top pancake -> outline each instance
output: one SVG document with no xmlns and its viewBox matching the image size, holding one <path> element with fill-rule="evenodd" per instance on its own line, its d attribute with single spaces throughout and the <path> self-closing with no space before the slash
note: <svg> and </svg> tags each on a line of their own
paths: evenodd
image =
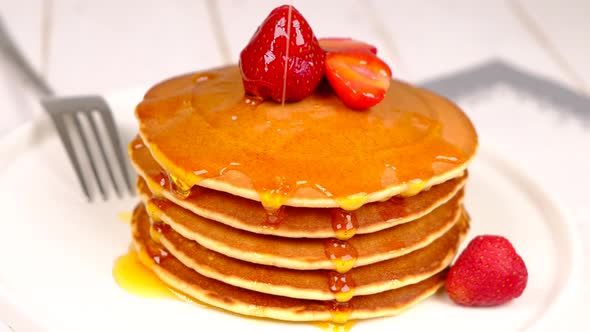
<svg viewBox="0 0 590 332">
<path fill-rule="evenodd" d="M 141 136 L 155 159 L 176 181 L 179 187 L 188 188 L 197 185 L 259 201 L 268 209 L 276 209 L 282 205 L 301 207 L 341 207 L 348 210 L 356 209 L 366 203 L 383 200 L 399 194 L 412 195 L 427 187 L 441 183 L 461 175 L 477 149 L 477 136 L 471 122 L 460 109 L 446 99 L 398 81 L 393 81 L 385 99 L 374 107 L 361 112 L 348 109 L 328 87 L 322 86 L 311 96 L 299 102 L 281 105 L 271 101 L 258 102 L 245 96 L 238 67 L 230 66 L 174 78 L 159 84 L 149 90 L 136 110 Z"/>
</svg>

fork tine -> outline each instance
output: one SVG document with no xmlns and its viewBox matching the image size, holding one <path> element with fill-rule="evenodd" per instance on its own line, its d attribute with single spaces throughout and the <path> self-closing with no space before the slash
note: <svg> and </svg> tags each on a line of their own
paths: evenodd
<svg viewBox="0 0 590 332">
<path fill-rule="evenodd" d="M 124 159 L 118 134 L 112 115 L 108 106 L 101 110 L 100 114 L 101 114 L 113 146 L 115 151 L 115 154 L 119 164 L 122 173 L 124 178 L 125 183 L 130 194 L 133 195 L 134 191 L 130 176 Z M 106 102 L 103 101 L 106 107 Z"/>
<path fill-rule="evenodd" d="M 81 142 L 86 154 L 90 160 L 90 164 L 92 172 L 95 178 L 100 192 L 103 198 L 103 200 L 107 200 L 108 197 L 104 188 L 96 166 L 96 161 L 90 150 L 90 147 L 88 143 L 88 140 L 83 132 L 81 124 L 76 114 L 72 114 L 74 122 L 74 126 L 81 140 Z"/>
<path fill-rule="evenodd" d="M 88 189 L 88 187 L 83 175 L 78 159 L 75 153 L 69 136 L 66 129 L 65 124 L 59 114 L 54 113 L 50 112 L 50 116 L 56 128 L 61 141 L 67 153 L 68 158 L 73 166 L 79 182 L 83 190 L 83 191 L 89 202 L 93 200 Z"/>
<path fill-rule="evenodd" d="M 84 112 L 86 118 L 90 125 L 94 138 L 97 143 L 108 173 L 110 179 L 116 192 L 118 197 L 121 198 L 122 194 L 116 180 L 104 147 L 103 141 L 100 137 L 94 118 L 90 112 Z"/>
<path fill-rule="evenodd" d="M 111 110 L 105 100 L 99 96 L 75 96 L 77 97 L 59 98 L 47 98 L 42 100 L 43 107 L 55 118 L 63 117 L 68 115 L 73 116 L 74 127 L 78 134 L 83 148 L 89 159 L 92 172 L 96 180 L 98 188 L 105 200 L 108 198 L 97 168 L 95 157 L 92 153 L 90 147 L 89 142 L 92 137 L 96 139 L 100 153 L 106 164 L 108 174 L 114 186 L 116 193 L 120 198 L 122 194 L 122 186 L 117 184 L 117 178 L 114 171 L 116 166 L 110 164 L 105 147 L 107 143 L 104 139 L 100 139 L 101 136 L 98 129 L 98 119 L 95 119 L 91 116 L 96 112 L 105 126 L 108 139 L 114 150 L 117 161 L 121 169 L 121 174 L 130 194 L 134 194 L 133 186 L 130 180 L 130 175 L 126 165 L 120 143 L 118 134 Z M 91 201 L 92 198 L 88 193 L 87 186 L 78 162 L 75 152 L 71 145 L 71 142 L 68 141 L 69 148 L 66 148 L 72 162 L 75 166 L 78 176 L 85 192 Z M 77 115 L 81 113 L 85 113 L 92 133 L 84 133 L 82 125 Z M 63 119 L 61 125 L 63 131 L 67 133 Z"/>
</svg>

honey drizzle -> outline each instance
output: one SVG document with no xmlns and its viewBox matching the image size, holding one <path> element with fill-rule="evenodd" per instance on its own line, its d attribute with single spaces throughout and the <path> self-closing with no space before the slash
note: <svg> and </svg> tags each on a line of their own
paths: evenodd
<svg viewBox="0 0 590 332">
<path fill-rule="evenodd" d="M 145 146 L 143 142 L 139 137 L 135 137 L 131 143 L 130 144 L 131 149 L 135 150 L 139 150 L 144 148 Z"/>
<path fill-rule="evenodd" d="M 171 227 L 167 224 L 163 222 L 161 216 L 164 210 L 174 205 L 169 200 L 158 198 L 151 198 L 146 205 L 146 211 L 150 218 L 150 226 L 149 231 L 151 239 L 158 245 L 161 243 L 161 235 L 170 231 Z M 159 257 L 165 258 L 168 256 L 168 252 L 163 248 L 152 248 L 147 245 L 147 250 L 150 254 L 154 253 L 153 258 Z M 159 258 L 158 259 L 157 263 L 159 263 Z"/>
<path fill-rule="evenodd" d="M 161 216 L 166 210 L 175 206 L 172 202 L 164 198 L 153 197 L 147 201 L 146 208 L 148 214 L 150 218 L 152 223 L 162 222 Z"/>
<path fill-rule="evenodd" d="M 150 236 L 154 242 L 160 244 L 162 235 L 163 234 L 170 231 L 171 227 L 167 224 L 160 222 L 156 222 L 151 224 L 150 229 Z"/>
<path fill-rule="evenodd" d="M 344 273 L 340 273 L 332 271 L 328 271 L 328 283 L 330 291 L 334 293 L 337 302 L 348 302 L 354 295 L 355 287 L 355 283 L 350 274 Z"/>
<path fill-rule="evenodd" d="M 402 193 L 401 191 L 400 196 L 404 197 L 408 197 L 413 196 L 417 194 L 422 191 L 425 187 L 426 183 L 425 181 L 419 179 L 415 179 L 415 180 L 408 181 L 406 184 L 406 188 Z"/>
<path fill-rule="evenodd" d="M 356 250 L 353 246 L 349 241 L 344 241 L 336 239 L 327 239 L 324 243 L 324 248 L 326 256 L 333 264 L 337 272 L 341 273 L 345 273 L 349 271 L 354 265 L 356 261 L 358 255 Z"/>
<path fill-rule="evenodd" d="M 294 187 L 288 183 L 284 177 L 278 176 L 274 178 L 274 185 L 270 188 L 263 188 L 259 193 L 260 201 L 263 206 L 268 212 L 272 213 L 282 207 L 289 198 L 294 191 Z"/>
<path fill-rule="evenodd" d="M 164 211 L 175 206 L 175 204 L 168 200 L 164 198 L 153 198 L 148 201 L 148 205 L 150 204 L 156 209 L 160 211 Z M 155 212 L 153 211 L 149 211 L 148 209 L 148 212 Z"/>
<path fill-rule="evenodd" d="M 149 245 L 151 246 L 146 246 L 146 251 L 149 257 L 154 263 L 158 265 L 160 264 L 169 257 L 170 257 L 170 253 L 163 247 L 160 245 Z"/>
<path fill-rule="evenodd" d="M 350 302 L 346 302 L 330 301 L 328 305 L 331 316 L 331 322 L 338 324 L 342 324 L 346 323 L 349 319 L 352 312 L 353 308 L 352 304 Z"/>
<path fill-rule="evenodd" d="M 333 323 L 331 327 L 339 327 L 347 325 L 340 325 L 347 322 L 352 310 L 352 306 L 349 302 L 354 295 L 355 289 L 355 283 L 351 275 L 346 272 L 351 270 L 355 263 L 358 255 L 356 249 L 348 240 L 354 236 L 358 228 L 358 222 L 354 212 L 336 208 L 330 210 L 332 227 L 335 233 L 336 239 L 327 239 L 324 243 L 324 247 L 326 256 L 334 265 L 336 271 L 328 271 L 327 276 L 329 289 L 334 294 L 336 301 L 330 304 L 330 311 Z"/>
<path fill-rule="evenodd" d="M 172 204 L 170 202 L 163 199 L 150 199 L 146 205 L 147 212 L 150 217 L 150 226 L 149 231 L 150 237 L 153 242 L 146 245 L 145 247 L 145 251 L 150 260 L 156 264 L 160 264 L 171 255 L 161 244 L 161 237 L 163 233 L 171 229 L 170 226 L 162 222 L 161 217 L 163 206 Z M 148 261 L 142 260 L 143 264 L 148 264 Z"/>
<path fill-rule="evenodd" d="M 285 218 L 286 216 L 286 211 L 284 206 L 280 206 L 280 208 L 276 210 L 272 211 L 273 210 L 265 210 L 266 212 L 266 218 L 262 225 L 263 228 L 270 229 L 277 229 Z"/>
<path fill-rule="evenodd" d="M 136 251 L 134 248 L 130 247 L 128 253 L 119 257 L 115 262 L 113 268 L 113 276 L 120 288 L 132 294 L 147 298 L 161 298 L 177 300 L 216 310 L 217 308 L 203 302 L 169 287 L 148 267 L 153 264 L 159 264 L 151 255 L 147 250 Z M 353 307 L 347 303 L 341 303 L 334 301 L 328 301 L 326 305 L 331 314 L 332 322 L 313 322 L 312 324 L 328 332 L 348 332 L 357 322 L 348 320 Z"/>
<path fill-rule="evenodd" d="M 191 192 L 191 186 L 172 173 L 168 173 L 171 192 L 181 199 L 186 199 L 190 196 Z"/>
<path fill-rule="evenodd" d="M 289 49 L 291 38 L 290 40 L 291 34 L 292 12 L 292 7 L 290 4 L 289 7 L 287 21 L 287 31 L 286 40 L 287 38 L 285 53 L 285 57 L 283 77 L 282 95 L 281 102 L 283 109 L 285 105 L 286 92 L 287 86 L 287 78 L 289 63 Z"/>
<path fill-rule="evenodd" d="M 175 174 L 178 194 L 184 198 L 189 192 L 188 185 L 193 186 L 203 179 L 217 177 L 225 166 L 235 163 L 240 166 L 235 169 L 249 179 L 255 191 L 269 193 L 262 199 L 264 207 L 274 210 L 286 202 L 294 192 L 281 190 L 265 170 L 271 168 L 287 179 L 287 184 L 294 188 L 303 181 L 326 189 L 317 191 L 328 197 L 336 199 L 343 209 L 354 210 L 366 202 L 368 194 L 394 186 L 406 186 L 406 195 L 413 194 L 420 187 L 410 183 L 414 178 L 426 181 L 455 169 L 469 159 L 475 150 L 476 137 L 468 121 L 460 111 L 428 93 L 393 80 L 385 99 L 365 113 L 343 112 L 340 99 L 332 94 L 317 93 L 297 103 L 287 103 L 281 108 L 268 101 L 254 103 L 245 98 L 239 67 L 226 67 L 204 72 L 182 76 L 169 80 L 150 89 L 136 110 L 144 139 L 155 159 L 169 172 Z M 338 168 L 356 180 L 343 182 L 340 172 L 328 173 L 324 170 Z M 330 149 L 319 142 L 330 134 Z M 351 150 L 360 153 L 354 158 L 349 158 Z M 178 148 L 180 132 L 184 149 Z M 393 168 L 395 173 L 384 177 L 386 168 L 389 174 Z M 393 137 L 386 133 L 397 132 Z M 342 134 L 342 128 L 349 128 Z"/>
<path fill-rule="evenodd" d="M 358 222 L 355 213 L 351 211 L 346 211 L 342 209 L 330 209 L 332 227 L 335 233 L 336 238 L 340 240 L 347 240 L 351 238 L 356 234 L 358 227 Z"/>
<path fill-rule="evenodd" d="M 153 176 L 155 180 L 159 186 L 158 188 L 152 188 L 150 185 L 150 192 L 151 190 L 153 196 L 158 197 L 162 197 L 162 189 L 168 189 L 168 191 L 173 192 L 172 185 L 170 179 L 170 178 L 167 173 L 161 172 L 159 172 Z"/>
<path fill-rule="evenodd" d="M 357 209 L 364 205 L 367 199 L 367 195 L 364 193 L 360 193 L 358 194 L 342 198 L 335 198 L 336 201 L 340 207 L 341 208 L 348 211 L 352 211 Z"/>
</svg>

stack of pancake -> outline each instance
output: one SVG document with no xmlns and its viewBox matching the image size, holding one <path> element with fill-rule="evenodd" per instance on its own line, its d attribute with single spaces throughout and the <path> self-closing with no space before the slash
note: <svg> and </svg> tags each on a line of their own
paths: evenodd
<svg viewBox="0 0 590 332">
<path fill-rule="evenodd" d="M 427 91 L 394 80 L 383 102 L 366 111 L 351 111 L 324 85 L 303 101 L 282 105 L 245 96 L 238 67 L 231 66 L 177 77 L 161 83 L 149 90 L 135 111 L 140 127 L 138 137 L 130 144 L 129 153 L 138 174 L 137 188 L 142 202 L 136 207 L 132 222 L 134 244 L 144 263 L 171 288 L 213 306 L 246 315 L 293 321 L 343 321 L 394 315 L 433 294 L 444 282 L 445 272 L 468 228 L 469 220 L 462 204 L 467 176 L 466 168 L 477 148 L 477 136 L 468 118 L 452 103 Z"/>
</svg>

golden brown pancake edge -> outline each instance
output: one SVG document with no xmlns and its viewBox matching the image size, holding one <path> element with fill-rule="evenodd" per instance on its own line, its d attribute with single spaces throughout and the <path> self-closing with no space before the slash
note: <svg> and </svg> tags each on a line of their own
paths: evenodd
<svg viewBox="0 0 590 332">
<path fill-rule="evenodd" d="M 283 238 L 275 236 L 263 235 L 232 228 L 223 224 L 200 217 L 164 199 L 150 199 L 149 193 L 143 192 L 139 197 L 147 204 L 150 217 L 171 226 L 175 231 L 209 249 L 234 258 L 254 263 L 301 270 L 326 269 L 332 270 L 337 269 L 332 261 L 326 257 L 326 244 L 329 239 L 305 239 Z M 401 256 L 424 247 L 448 231 L 461 218 L 461 203 L 464 195 L 460 191 L 455 197 L 422 218 L 374 233 L 358 235 L 354 236 L 348 241 L 357 253 L 353 267 L 366 265 Z"/>
<path fill-rule="evenodd" d="M 185 266 L 172 256 L 157 264 L 153 262 L 144 262 L 161 280 L 172 288 L 207 304 L 235 313 L 250 316 L 269 318 L 284 321 L 329 321 L 333 319 L 333 301 L 304 300 L 260 293 L 229 285 L 203 276 Z M 347 319 L 351 320 L 372 318 L 395 315 L 411 307 L 432 295 L 443 285 L 446 274 L 445 270 L 425 280 L 415 284 L 373 295 L 355 297 L 349 302 L 352 309 Z M 146 233 L 142 233 L 138 228 L 135 216 L 131 223 L 134 245 L 137 251 L 145 255 L 147 245 L 157 246 Z"/>
<path fill-rule="evenodd" d="M 320 300 L 333 300 L 337 298 L 337 294 L 331 291 L 328 284 L 330 272 L 326 270 L 313 270 L 305 271 L 255 264 L 228 257 L 203 247 L 170 229 L 158 233 L 158 240 L 168 252 L 186 266 L 207 277 L 239 287 L 270 294 L 296 298 Z M 353 289 L 351 295 L 357 296 L 374 294 L 422 281 L 446 268 L 456 253 L 459 244 L 466 233 L 468 221 L 464 217 L 451 230 L 425 247 L 400 257 L 361 267 L 354 268 L 345 274 Z M 139 206 L 138 227 L 149 227 L 147 213 Z"/>
</svg>

